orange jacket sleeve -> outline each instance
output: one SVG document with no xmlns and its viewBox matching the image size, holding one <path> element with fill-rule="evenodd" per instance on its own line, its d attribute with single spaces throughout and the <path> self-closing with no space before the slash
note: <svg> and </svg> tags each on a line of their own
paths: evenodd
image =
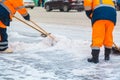
<svg viewBox="0 0 120 80">
<path fill-rule="evenodd" d="M 15 10 L 19 12 L 22 16 L 26 16 L 28 13 L 25 7 L 24 8 L 23 0 L 9 0 L 12 1 L 12 4 Z"/>
</svg>

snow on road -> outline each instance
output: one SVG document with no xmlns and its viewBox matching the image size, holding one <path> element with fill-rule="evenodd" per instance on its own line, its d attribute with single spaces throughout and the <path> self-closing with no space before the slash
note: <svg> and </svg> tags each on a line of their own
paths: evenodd
<svg viewBox="0 0 120 80">
<path fill-rule="evenodd" d="M 64 25 L 48 24 L 44 24 L 38 23 L 45 27 L 43 28 L 55 36 L 58 41 L 58 42 L 51 46 L 51 42 L 49 38 L 41 38 L 40 33 L 28 27 L 25 26 L 27 25 L 22 24 L 17 21 L 13 21 L 11 24 L 10 28 L 8 28 L 9 38 L 9 46 L 13 48 L 15 53 L 11 54 L 0 54 L 0 80 L 119 80 L 120 78 L 120 56 L 112 55 L 111 56 L 111 60 L 107 62 L 103 61 L 104 56 L 103 52 L 103 48 L 101 48 L 100 59 L 100 63 L 96 64 L 92 64 L 87 62 L 87 58 L 92 56 L 90 55 L 91 49 L 90 50 L 91 39 L 91 27 L 82 27 L 72 26 Z M 117 31 L 113 34 L 117 34 L 116 35 L 115 37 L 119 38 L 119 31 Z M 118 39 L 116 39 L 118 44 Z"/>
<path fill-rule="evenodd" d="M 58 25 L 46 25 L 49 26 L 45 29 L 48 29 L 49 31 L 49 27 L 53 26 L 51 30 L 50 31 L 54 33 L 58 42 L 53 45 L 55 46 L 50 46 L 49 38 L 44 38 L 40 37 L 39 33 L 34 31 L 33 29 L 27 28 L 27 27 L 16 22 L 13 22 L 12 26 L 8 29 L 9 35 L 9 39 L 10 47 L 14 48 L 14 53 L 12 54 L 0 54 L 0 80 L 119 80 L 120 78 L 120 64 L 119 59 L 120 61 L 120 56 L 110 55 L 112 56 L 110 61 L 106 62 L 104 62 L 103 57 L 103 49 L 101 49 L 100 59 L 100 63 L 98 64 L 92 64 L 87 62 L 86 60 L 89 56 L 90 58 L 90 53 L 91 51 L 89 46 L 91 42 L 90 43 L 90 39 L 85 39 L 88 38 L 86 35 L 90 35 L 91 32 L 90 29 L 73 27 L 67 27 L 59 24 L 59 28 L 60 32 L 55 30 Z M 64 32 L 65 30 L 72 33 L 71 35 L 67 34 L 67 32 Z M 17 23 L 17 27 L 12 27 L 16 26 Z M 83 32 L 86 31 L 86 33 Z"/>
</svg>

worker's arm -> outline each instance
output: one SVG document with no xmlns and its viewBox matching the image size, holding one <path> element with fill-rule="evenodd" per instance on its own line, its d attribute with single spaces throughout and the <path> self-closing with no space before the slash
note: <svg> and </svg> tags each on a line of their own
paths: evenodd
<svg viewBox="0 0 120 80">
<path fill-rule="evenodd" d="M 92 0 L 84 0 L 84 7 L 87 17 L 91 19 L 92 17 Z"/>
<path fill-rule="evenodd" d="M 92 10 L 87 10 L 85 11 L 88 18 L 91 19 L 92 17 Z"/>
</svg>

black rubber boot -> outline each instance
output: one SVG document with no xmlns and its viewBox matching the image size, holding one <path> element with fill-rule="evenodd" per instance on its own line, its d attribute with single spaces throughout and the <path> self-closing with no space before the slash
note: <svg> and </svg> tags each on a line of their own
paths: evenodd
<svg viewBox="0 0 120 80">
<path fill-rule="evenodd" d="M 97 63 L 99 62 L 99 54 L 100 50 L 99 49 L 95 50 L 97 49 L 92 49 L 91 55 L 92 53 L 92 58 L 88 58 L 88 62 Z"/>
<path fill-rule="evenodd" d="M 108 61 L 106 60 L 110 60 L 110 54 L 112 49 L 110 48 L 105 48 L 105 52 L 104 57 L 105 55 L 104 60 Z"/>
</svg>

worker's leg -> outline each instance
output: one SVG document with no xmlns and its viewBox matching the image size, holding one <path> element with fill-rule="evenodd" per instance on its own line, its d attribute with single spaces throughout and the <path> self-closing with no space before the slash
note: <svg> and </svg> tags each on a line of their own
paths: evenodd
<svg viewBox="0 0 120 80">
<path fill-rule="evenodd" d="M 3 51 L 8 48 L 8 39 L 7 41 L 8 38 L 6 26 L 1 22 L 0 23 L 0 40 L 1 38 L 0 43 L 0 51 Z"/>
<path fill-rule="evenodd" d="M 103 59 L 108 60 L 110 59 L 110 54 L 112 49 L 113 41 L 113 37 L 112 33 L 114 28 L 114 23 L 108 20 L 106 20 L 105 32 L 105 36 L 103 44 L 104 44 L 105 48 L 105 54 L 104 52 L 105 58 Z"/>
<path fill-rule="evenodd" d="M 89 57 L 88 62 L 98 63 L 99 61 L 99 56 L 100 48 L 103 44 L 104 37 L 105 33 L 105 25 L 104 20 L 99 20 L 95 22 L 92 27 L 92 43 L 91 47 L 92 49 L 92 53 L 91 51 L 92 58 L 90 58 Z"/>
</svg>

